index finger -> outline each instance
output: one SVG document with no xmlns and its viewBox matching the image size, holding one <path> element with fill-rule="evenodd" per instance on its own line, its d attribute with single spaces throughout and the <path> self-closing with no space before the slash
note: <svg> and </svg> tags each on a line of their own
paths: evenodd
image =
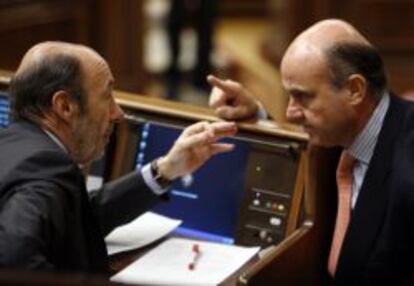
<svg viewBox="0 0 414 286">
<path fill-rule="evenodd" d="M 210 126 L 214 131 L 215 138 L 216 137 L 231 136 L 235 134 L 237 131 L 237 125 L 233 122 L 227 122 L 221 121 L 219 122 L 214 122 L 210 124 Z"/>
<path fill-rule="evenodd" d="M 208 134 L 209 132 L 212 137 L 214 132 L 214 131 L 210 126 L 210 124 L 206 121 L 202 121 L 193 124 L 184 129 L 182 135 L 186 137 L 186 136 L 190 136 L 204 131 L 208 131 Z"/>
<path fill-rule="evenodd" d="M 210 75 L 207 78 L 207 82 L 208 80 L 209 84 L 222 90 L 225 92 L 227 92 L 227 96 L 231 98 L 235 97 L 235 94 L 231 93 L 237 91 L 238 86 L 239 87 L 238 83 L 235 82 L 230 80 L 223 80 L 216 77 L 212 75 Z"/>
</svg>

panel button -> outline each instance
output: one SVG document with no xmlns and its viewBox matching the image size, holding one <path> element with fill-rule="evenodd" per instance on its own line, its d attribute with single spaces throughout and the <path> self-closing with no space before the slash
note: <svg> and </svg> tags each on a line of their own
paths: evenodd
<svg viewBox="0 0 414 286">
<path fill-rule="evenodd" d="M 259 235 L 260 239 L 265 240 L 266 239 L 268 235 L 267 231 L 263 230 L 262 229 L 259 233 Z"/>
<path fill-rule="evenodd" d="M 261 204 L 259 199 L 254 199 L 253 201 L 253 205 L 256 206 L 260 206 L 260 204 Z"/>
<path fill-rule="evenodd" d="M 282 220 L 280 218 L 276 217 L 271 217 L 270 220 L 270 224 L 274 226 L 280 226 L 282 224 Z"/>
</svg>

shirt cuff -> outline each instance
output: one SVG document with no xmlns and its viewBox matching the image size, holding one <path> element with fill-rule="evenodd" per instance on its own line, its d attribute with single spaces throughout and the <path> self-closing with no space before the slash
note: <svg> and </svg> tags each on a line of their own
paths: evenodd
<svg viewBox="0 0 414 286">
<path fill-rule="evenodd" d="M 258 105 L 258 109 L 256 113 L 257 118 L 263 120 L 267 119 L 269 118 L 268 114 L 265 109 L 263 105 L 260 101 L 256 101 Z"/>
<path fill-rule="evenodd" d="M 156 181 L 154 178 L 154 174 L 152 172 L 151 168 L 151 164 L 147 164 L 142 167 L 141 172 L 143 178 L 147 186 L 157 195 L 161 195 L 168 191 L 168 188 L 163 189 Z"/>
</svg>

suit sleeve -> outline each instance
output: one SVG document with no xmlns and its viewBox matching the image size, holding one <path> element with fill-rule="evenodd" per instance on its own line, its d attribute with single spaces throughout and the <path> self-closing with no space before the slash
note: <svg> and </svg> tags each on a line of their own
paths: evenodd
<svg viewBox="0 0 414 286">
<path fill-rule="evenodd" d="M 0 211 L 0 265 L 7 267 L 13 267 L 51 271 L 56 269 L 52 262 L 53 258 L 49 247 L 55 242 L 60 241 L 65 227 L 64 210 L 62 206 L 61 198 L 62 191 L 57 187 L 51 184 L 46 186 L 41 184 L 21 187 L 17 189 L 12 190 L 8 202 Z"/>
<path fill-rule="evenodd" d="M 106 235 L 116 227 L 129 222 L 135 218 L 148 210 L 161 200 L 159 196 L 154 193 L 146 184 L 140 173 L 132 172 L 112 182 L 106 184 L 100 189 L 89 193 L 91 203 L 104 235 Z"/>
</svg>

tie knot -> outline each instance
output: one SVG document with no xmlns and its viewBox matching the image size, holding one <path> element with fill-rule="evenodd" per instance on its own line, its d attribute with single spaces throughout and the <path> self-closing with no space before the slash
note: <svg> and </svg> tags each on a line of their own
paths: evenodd
<svg viewBox="0 0 414 286">
<path fill-rule="evenodd" d="M 356 159 L 348 152 L 344 150 L 341 155 L 338 166 L 337 171 L 340 174 L 348 174 L 352 172 Z"/>
</svg>

